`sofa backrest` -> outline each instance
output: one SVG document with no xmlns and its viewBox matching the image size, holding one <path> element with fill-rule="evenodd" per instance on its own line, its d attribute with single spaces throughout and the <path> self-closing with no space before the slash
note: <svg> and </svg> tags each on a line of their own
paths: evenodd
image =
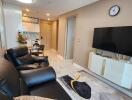
<svg viewBox="0 0 132 100">
<path fill-rule="evenodd" d="M 21 46 L 16 48 L 11 48 L 7 50 L 6 59 L 7 57 L 9 61 L 10 59 L 11 63 L 12 61 L 15 66 L 19 66 L 25 64 L 31 64 L 35 61 L 34 60 L 30 54 L 28 52 L 28 48 L 25 46 Z"/>
<path fill-rule="evenodd" d="M 2 92 L 2 93 L 7 95 L 11 97 L 12 96 L 19 96 L 20 94 L 20 86 L 19 75 L 17 71 L 13 65 L 11 64 L 13 63 L 11 63 L 5 59 L 4 58 L 0 58 L 0 92 Z"/>
</svg>

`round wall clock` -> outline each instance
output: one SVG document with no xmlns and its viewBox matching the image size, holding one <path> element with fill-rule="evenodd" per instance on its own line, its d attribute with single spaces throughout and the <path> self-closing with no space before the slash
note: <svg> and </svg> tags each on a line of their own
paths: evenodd
<svg viewBox="0 0 132 100">
<path fill-rule="evenodd" d="M 109 10 L 109 15 L 112 16 L 116 16 L 120 11 L 120 7 L 117 5 L 112 6 Z"/>
</svg>

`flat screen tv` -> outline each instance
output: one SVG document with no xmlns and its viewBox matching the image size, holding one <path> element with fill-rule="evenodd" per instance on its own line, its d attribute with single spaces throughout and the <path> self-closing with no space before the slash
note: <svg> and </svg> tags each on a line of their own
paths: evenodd
<svg viewBox="0 0 132 100">
<path fill-rule="evenodd" d="M 123 27 L 109 27 L 99 28 L 95 28 L 94 30 L 93 45 L 92 44 L 93 48 L 95 48 L 100 49 L 113 52 L 129 56 L 132 56 L 132 26 L 127 26 Z"/>
</svg>

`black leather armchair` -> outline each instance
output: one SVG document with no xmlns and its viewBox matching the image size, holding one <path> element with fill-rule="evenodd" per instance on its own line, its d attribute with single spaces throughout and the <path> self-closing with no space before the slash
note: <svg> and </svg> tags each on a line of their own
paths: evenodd
<svg viewBox="0 0 132 100">
<path fill-rule="evenodd" d="M 20 71 L 20 76 L 17 70 L 15 68 L 12 63 L 11 63 L 5 59 L 4 58 L 0 58 L 0 77 L 0 100 L 2 97 L 2 100 L 10 100 L 14 97 L 20 96 L 23 95 L 28 95 L 39 96 L 47 98 L 55 99 L 60 100 L 71 100 L 71 99 L 68 95 L 56 80 L 56 74 L 53 68 L 51 67 L 42 68 L 30 70 L 26 70 Z"/>
<path fill-rule="evenodd" d="M 42 57 L 38 57 L 34 56 L 36 57 L 31 56 L 29 52 L 28 53 L 28 48 L 26 46 L 22 46 L 20 47 L 8 49 L 6 55 L 5 53 L 5 58 L 9 60 L 14 64 L 17 69 L 22 70 L 32 69 L 40 67 L 48 66 L 49 66 L 49 64 L 48 57 L 46 56 Z M 32 65 L 34 64 L 39 64 L 37 65 Z M 42 66 L 41 65 L 42 63 Z M 37 67 L 34 67 L 35 66 Z"/>
</svg>

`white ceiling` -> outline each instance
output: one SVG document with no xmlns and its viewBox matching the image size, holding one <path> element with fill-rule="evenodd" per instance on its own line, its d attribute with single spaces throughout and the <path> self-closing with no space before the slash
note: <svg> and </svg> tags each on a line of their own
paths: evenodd
<svg viewBox="0 0 132 100">
<path fill-rule="evenodd" d="M 15 5 L 21 7 L 22 11 L 23 10 L 27 8 L 31 10 L 28 14 L 29 16 L 43 19 L 47 19 L 46 13 L 48 12 L 52 15 L 51 16 L 50 15 L 51 19 L 57 18 L 60 15 L 73 10 L 87 5 L 95 2 L 99 0 L 33 0 L 35 1 L 31 4 L 27 4 L 21 3 L 15 0 L 3 0 L 4 3 L 9 4 Z"/>
</svg>

